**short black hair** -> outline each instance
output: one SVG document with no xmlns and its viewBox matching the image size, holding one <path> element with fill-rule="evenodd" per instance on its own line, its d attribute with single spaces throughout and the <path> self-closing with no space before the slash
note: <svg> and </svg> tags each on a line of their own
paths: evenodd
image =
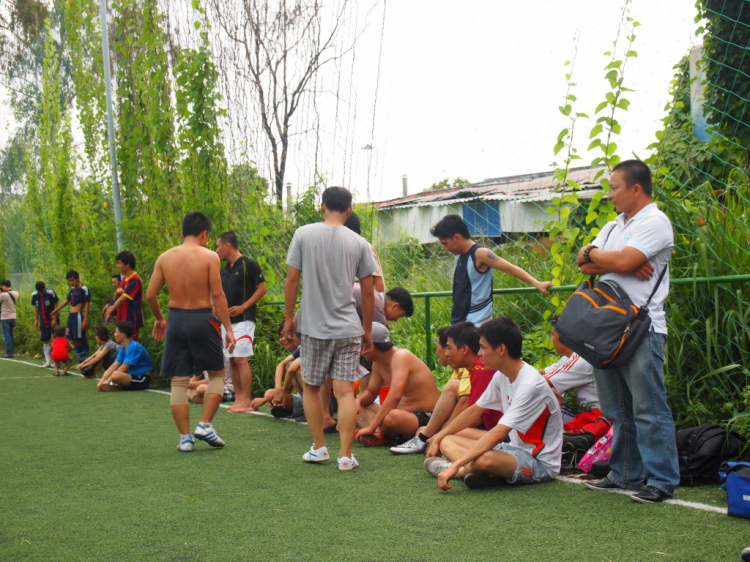
<svg viewBox="0 0 750 562">
<path fill-rule="evenodd" d="M 446 339 L 452 339 L 457 349 L 461 349 L 464 345 L 468 346 L 473 353 L 477 354 L 480 348 L 479 343 L 479 332 L 473 323 L 469 322 L 462 322 L 450 326 L 446 332 Z"/>
<path fill-rule="evenodd" d="M 636 159 L 630 159 L 618 163 L 612 170 L 613 172 L 620 171 L 628 188 L 636 184 L 640 184 L 645 194 L 651 197 L 653 192 L 651 169 L 643 162 Z"/>
<path fill-rule="evenodd" d="M 95 335 L 100 339 L 103 341 L 108 341 L 110 338 L 108 328 L 105 326 L 100 326 L 96 328 Z"/>
<path fill-rule="evenodd" d="M 35 287 L 37 292 L 41 292 L 45 291 L 46 287 L 45 283 L 42 281 L 38 281 L 37 283 L 36 281 Z"/>
<path fill-rule="evenodd" d="M 239 249 L 239 243 L 237 235 L 232 231 L 228 231 L 221 234 L 218 239 L 222 244 L 227 243 L 235 249 Z"/>
<path fill-rule="evenodd" d="M 440 239 L 451 238 L 456 234 L 458 234 L 467 239 L 471 239 L 471 236 L 468 227 L 460 215 L 451 214 L 444 217 L 430 229 L 430 234 Z"/>
<path fill-rule="evenodd" d="M 488 321 L 479 328 L 480 337 L 484 337 L 488 344 L 494 349 L 503 344 L 506 346 L 509 356 L 514 359 L 521 359 L 523 337 L 520 329 L 517 324 L 507 317 L 499 317 Z"/>
<path fill-rule="evenodd" d="M 112 274 L 111 278 L 117 278 L 119 281 L 120 277 L 120 274 L 119 273 L 116 273 Z"/>
<path fill-rule="evenodd" d="M 0 283 L 0 285 L 4 286 L 11 287 L 11 281 L 6 279 L 7 280 L 2 280 Z"/>
<path fill-rule="evenodd" d="M 79 273 L 77 271 L 73 270 L 69 270 L 66 274 L 65 278 L 68 279 L 72 278 L 76 279 L 80 279 Z"/>
<path fill-rule="evenodd" d="M 393 343 L 389 342 L 374 342 L 373 344 L 375 348 L 382 352 L 386 352 L 391 350 L 394 346 Z"/>
<path fill-rule="evenodd" d="M 414 310 L 414 303 L 409 291 L 402 287 L 394 287 L 386 292 L 386 296 L 391 300 L 397 303 L 404 312 L 406 317 L 412 317 Z"/>
<path fill-rule="evenodd" d="M 129 265 L 132 269 L 136 269 L 136 261 L 135 257 L 132 252 L 127 251 L 123 251 L 118 253 L 116 257 L 116 261 L 121 261 L 125 265 Z"/>
<path fill-rule="evenodd" d="M 352 201 L 352 195 L 346 188 L 333 186 L 325 189 L 322 195 L 322 203 L 329 211 L 340 212 L 342 213 L 347 211 L 351 207 Z"/>
<path fill-rule="evenodd" d="M 357 234 L 361 236 L 361 226 L 359 218 L 353 211 L 347 218 L 344 224 L 344 226 L 348 228 Z"/>
<path fill-rule="evenodd" d="M 447 326 L 441 328 L 437 330 L 437 334 L 436 334 L 438 342 L 440 343 L 441 347 L 445 347 L 447 344 L 447 338 L 446 334 L 450 327 L 451 326 Z"/>
<path fill-rule="evenodd" d="M 183 220 L 182 231 L 182 236 L 200 236 L 201 233 L 205 231 L 210 231 L 212 226 L 210 221 L 205 214 L 198 212 L 191 212 L 186 215 Z"/>
<path fill-rule="evenodd" d="M 53 332 L 56 337 L 64 337 L 66 334 L 66 326 L 60 325 L 58 325 L 54 327 Z"/>
<path fill-rule="evenodd" d="M 120 321 L 115 324 L 116 328 L 129 339 L 131 339 L 134 331 L 134 327 L 132 322 L 128 321 Z"/>
</svg>

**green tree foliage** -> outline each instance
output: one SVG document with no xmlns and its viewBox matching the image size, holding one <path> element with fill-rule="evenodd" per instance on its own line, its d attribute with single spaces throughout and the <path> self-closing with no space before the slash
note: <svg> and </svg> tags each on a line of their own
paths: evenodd
<svg viewBox="0 0 750 562">
<path fill-rule="evenodd" d="M 428 188 L 423 191 L 430 191 L 434 190 L 454 188 L 459 187 L 466 185 L 470 183 L 470 181 L 464 178 L 456 177 L 451 181 L 450 178 L 444 178 L 444 179 L 438 182 L 434 183 Z"/>
</svg>

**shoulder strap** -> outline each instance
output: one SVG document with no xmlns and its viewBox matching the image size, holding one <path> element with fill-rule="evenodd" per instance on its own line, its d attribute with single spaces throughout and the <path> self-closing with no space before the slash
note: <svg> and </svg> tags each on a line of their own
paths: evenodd
<svg viewBox="0 0 750 562">
<path fill-rule="evenodd" d="M 651 301 L 655 293 L 659 287 L 662 281 L 669 266 L 669 263 L 667 263 L 662 270 L 654 287 L 646 303 L 640 308 L 647 308 Z"/>
<path fill-rule="evenodd" d="M 15 307 L 16 303 L 16 300 L 13 295 L 11 291 L 8 291 L 6 292 L 12 301 Z"/>
</svg>

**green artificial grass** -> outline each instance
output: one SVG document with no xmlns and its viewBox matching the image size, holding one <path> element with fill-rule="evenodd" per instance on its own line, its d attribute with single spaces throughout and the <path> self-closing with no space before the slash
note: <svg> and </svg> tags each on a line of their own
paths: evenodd
<svg viewBox="0 0 750 562">
<path fill-rule="evenodd" d="M 151 561 L 327 560 L 359 561 L 516 560 L 624 561 L 645 560 L 706 561 L 738 560 L 741 549 L 750 544 L 750 521 L 673 505 L 641 505 L 622 495 L 588 490 L 581 485 L 557 481 L 535 486 L 469 490 L 460 482 L 446 494 L 422 468 L 423 456 L 393 456 L 384 448 L 354 448 L 362 467 L 350 473 L 339 473 L 334 460 L 324 465 L 306 465 L 300 458 L 312 443 L 305 425 L 247 414 L 216 413 L 215 428 L 228 445 L 220 451 L 198 442 L 194 453 L 177 453 L 178 434 L 171 418 L 167 395 L 152 392 L 96 393 L 95 383 L 72 376 L 56 378 L 48 371 L 0 359 L 0 409 L 4 423 L 0 451 L 0 560 Z M 726 506 L 724 494 L 715 487 L 678 488 L 678 499 Z M 335 456 L 339 438 L 328 438 L 329 451 Z M 190 406 L 193 423 L 198 421 L 200 406 Z"/>
</svg>

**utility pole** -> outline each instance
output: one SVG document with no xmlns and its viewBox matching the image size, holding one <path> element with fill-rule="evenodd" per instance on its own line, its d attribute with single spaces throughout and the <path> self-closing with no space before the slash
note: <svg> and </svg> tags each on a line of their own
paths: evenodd
<svg viewBox="0 0 750 562">
<path fill-rule="evenodd" d="M 122 225 L 122 211 L 121 207 L 117 166 L 112 104 L 108 33 L 106 0 L 100 0 L 100 13 L 102 37 L 102 45 L 107 116 L 110 151 L 110 163 L 112 178 L 112 190 L 115 219 L 117 245 L 118 251 L 122 250 L 124 245 Z"/>
</svg>

